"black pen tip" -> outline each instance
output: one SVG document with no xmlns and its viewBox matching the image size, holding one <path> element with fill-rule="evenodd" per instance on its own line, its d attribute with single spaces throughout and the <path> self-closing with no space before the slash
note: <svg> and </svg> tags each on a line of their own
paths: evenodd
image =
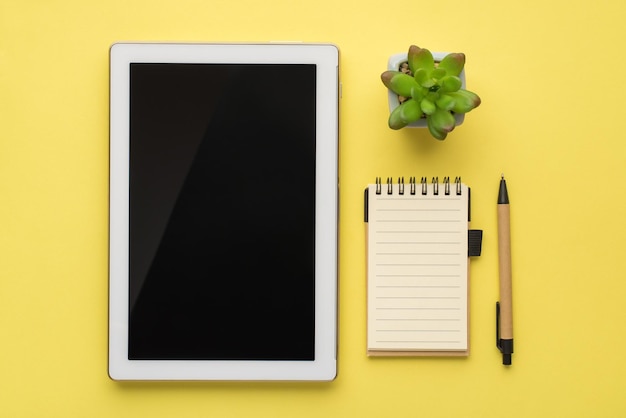
<svg viewBox="0 0 626 418">
<path fill-rule="evenodd" d="M 500 184 L 498 198 L 498 204 L 509 204 L 509 200 L 506 182 L 503 175 L 500 181 L 500 182 Z"/>
</svg>

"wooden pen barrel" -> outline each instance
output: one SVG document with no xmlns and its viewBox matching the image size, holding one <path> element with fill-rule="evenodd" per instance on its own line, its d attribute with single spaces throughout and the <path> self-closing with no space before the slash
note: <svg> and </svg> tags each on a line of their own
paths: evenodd
<svg viewBox="0 0 626 418">
<path fill-rule="evenodd" d="M 499 303 L 500 305 L 500 338 L 506 340 L 513 339 L 512 308 L 512 280 L 510 226 L 510 208 L 509 204 L 497 204 L 498 233 L 499 273 L 500 297 Z"/>
</svg>

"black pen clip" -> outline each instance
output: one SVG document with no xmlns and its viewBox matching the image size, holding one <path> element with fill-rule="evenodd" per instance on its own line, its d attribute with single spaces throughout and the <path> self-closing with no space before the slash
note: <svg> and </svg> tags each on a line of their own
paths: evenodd
<svg viewBox="0 0 626 418">
<path fill-rule="evenodd" d="M 496 346 L 503 356 L 503 365 L 511 365 L 511 355 L 513 352 L 513 339 L 501 339 L 500 326 L 500 303 L 496 301 Z"/>
<path fill-rule="evenodd" d="M 500 342 L 500 306 L 499 302 L 496 302 L 496 347 L 500 350 L 498 351 L 503 352 L 503 349 Z"/>
</svg>

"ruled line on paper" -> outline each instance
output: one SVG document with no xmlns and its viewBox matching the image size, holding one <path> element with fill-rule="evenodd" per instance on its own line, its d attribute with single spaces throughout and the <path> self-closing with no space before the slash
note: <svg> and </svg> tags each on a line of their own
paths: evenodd
<svg viewBox="0 0 626 418">
<path fill-rule="evenodd" d="M 375 309 L 384 310 L 458 310 L 461 308 L 453 307 L 448 308 L 444 307 L 378 307 Z"/>
<path fill-rule="evenodd" d="M 392 321 L 390 320 L 399 321 L 457 321 L 460 319 L 456 318 L 384 318 L 382 319 L 376 319 L 376 321 Z"/>
</svg>

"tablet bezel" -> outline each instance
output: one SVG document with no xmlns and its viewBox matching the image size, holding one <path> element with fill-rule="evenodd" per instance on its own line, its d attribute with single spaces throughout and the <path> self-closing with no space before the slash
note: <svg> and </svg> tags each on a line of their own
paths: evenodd
<svg viewBox="0 0 626 418">
<path fill-rule="evenodd" d="M 109 376 L 115 380 L 241 380 L 264 381 L 330 381 L 336 377 L 337 326 L 338 246 L 338 109 L 339 87 L 338 75 L 339 49 L 331 44 L 284 43 L 234 44 L 225 43 L 205 44 L 159 43 L 115 43 L 110 50 L 110 179 L 109 202 Z M 148 63 L 315 64 L 317 68 L 316 117 L 316 146 L 315 317 L 315 361 L 260 361 L 184 360 L 128 360 L 129 289 L 129 105 L 130 63 Z"/>
</svg>

